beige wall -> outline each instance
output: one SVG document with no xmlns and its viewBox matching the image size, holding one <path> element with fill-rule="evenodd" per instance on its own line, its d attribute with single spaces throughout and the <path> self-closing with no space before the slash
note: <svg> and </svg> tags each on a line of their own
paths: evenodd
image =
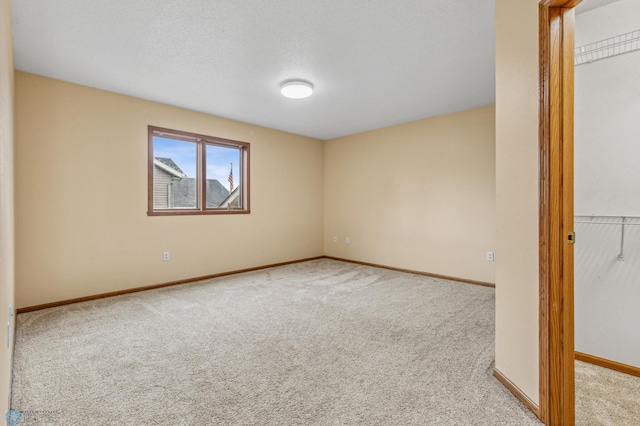
<svg viewBox="0 0 640 426">
<path fill-rule="evenodd" d="M 508 378 L 535 403 L 539 402 L 538 305 L 538 63 L 538 0 L 496 0 L 496 219 L 497 223 L 496 242 L 496 368 Z"/>
<path fill-rule="evenodd" d="M 16 149 L 17 221 L 16 303 L 21 307 L 285 261 L 322 255 L 323 203 L 323 142 L 316 140 L 24 73 L 16 72 Z M 149 124 L 157 126 L 251 142 L 251 215 L 147 217 L 147 128 Z M 171 262 L 162 262 L 162 251 L 171 251 Z"/>
<path fill-rule="evenodd" d="M 493 105 L 476 109 L 418 121 L 328 141 L 325 146 L 325 254 L 332 256 L 486 282 L 494 282 L 494 264 L 486 261 L 486 251 L 494 251 L 495 237 L 495 151 L 495 118 Z M 350 245 L 345 244 L 345 237 L 350 237 Z M 338 243 L 333 243 L 333 236 L 338 236 Z"/>
<path fill-rule="evenodd" d="M 8 323 L 10 315 L 9 305 L 14 305 L 14 247 L 13 152 L 14 83 L 12 38 L 10 4 L 8 0 L 0 0 L 0 419 L 3 419 L 9 407 L 12 344 L 7 346 Z M 9 326 L 13 330 L 13 323 Z"/>
</svg>

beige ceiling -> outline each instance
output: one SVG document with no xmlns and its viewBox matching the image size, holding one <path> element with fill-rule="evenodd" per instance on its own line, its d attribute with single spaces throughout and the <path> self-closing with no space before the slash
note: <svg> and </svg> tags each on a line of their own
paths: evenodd
<svg viewBox="0 0 640 426">
<path fill-rule="evenodd" d="M 331 138 L 494 103 L 494 0 L 272 0 L 112 0 L 12 0 L 16 69 L 28 72 L 322 139 Z M 312 81 L 316 89 L 313 96 L 305 100 L 288 100 L 279 94 L 279 83 L 292 77 Z"/>
</svg>

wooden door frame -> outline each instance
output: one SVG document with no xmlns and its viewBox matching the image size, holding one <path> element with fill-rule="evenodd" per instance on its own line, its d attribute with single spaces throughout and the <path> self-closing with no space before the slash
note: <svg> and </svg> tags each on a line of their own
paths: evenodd
<svg viewBox="0 0 640 426">
<path fill-rule="evenodd" d="M 542 0 L 539 7 L 540 95 L 539 211 L 540 313 L 539 317 L 540 385 L 539 417 L 545 424 L 553 426 L 573 426 L 575 422 L 574 343 L 573 245 L 568 242 L 568 236 L 573 230 L 573 177 L 574 27 L 575 21 L 573 8 L 582 0 Z"/>
</svg>

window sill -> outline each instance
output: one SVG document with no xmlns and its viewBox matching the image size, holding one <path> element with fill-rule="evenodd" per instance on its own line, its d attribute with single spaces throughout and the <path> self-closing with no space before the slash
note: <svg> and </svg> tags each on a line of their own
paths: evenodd
<svg viewBox="0 0 640 426">
<path fill-rule="evenodd" d="M 250 214 L 250 209 L 217 209 L 215 210 L 206 210 L 202 211 L 198 210 L 159 210 L 147 212 L 147 216 L 180 216 L 191 215 L 195 216 L 202 215 L 229 215 L 246 214 Z"/>
</svg>

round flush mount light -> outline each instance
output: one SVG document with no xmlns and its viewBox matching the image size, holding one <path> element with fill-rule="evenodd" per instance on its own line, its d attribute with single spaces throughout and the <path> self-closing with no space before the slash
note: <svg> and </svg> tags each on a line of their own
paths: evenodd
<svg viewBox="0 0 640 426">
<path fill-rule="evenodd" d="M 313 91 L 313 86 L 311 83 L 301 80 L 289 80 L 281 83 L 281 94 L 287 98 L 296 99 L 301 99 L 306 98 L 312 95 Z"/>
</svg>

